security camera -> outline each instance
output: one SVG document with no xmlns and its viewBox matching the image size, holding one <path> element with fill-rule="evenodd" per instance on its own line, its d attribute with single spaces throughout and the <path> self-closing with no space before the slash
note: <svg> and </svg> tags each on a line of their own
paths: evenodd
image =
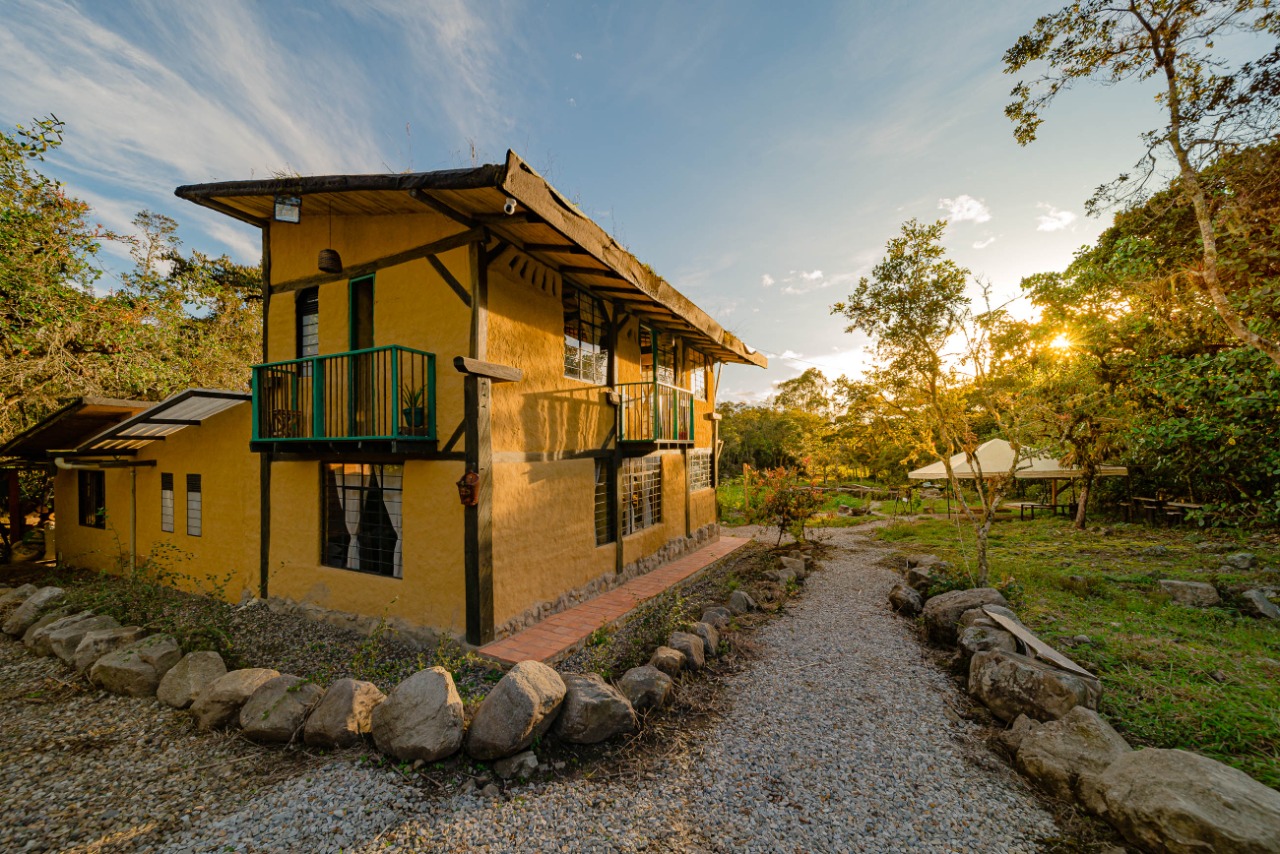
<svg viewBox="0 0 1280 854">
<path fill-rule="evenodd" d="M 512 215 L 516 212 L 517 204 L 516 199 L 508 197 L 505 202 L 503 210 L 506 215 Z"/>
</svg>

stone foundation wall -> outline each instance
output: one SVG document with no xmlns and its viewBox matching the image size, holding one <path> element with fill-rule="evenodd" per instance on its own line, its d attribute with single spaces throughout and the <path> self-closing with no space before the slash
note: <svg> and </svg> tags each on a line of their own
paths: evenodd
<svg viewBox="0 0 1280 854">
<path fill-rule="evenodd" d="M 580 587 L 565 592 L 554 600 L 538 603 L 495 629 L 495 641 L 523 630 L 554 614 L 575 606 L 617 587 L 634 578 L 648 573 L 662 565 L 719 539 L 720 531 L 718 523 L 711 523 L 695 530 L 690 536 L 672 539 L 654 553 L 625 565 L 621 573 L 606 573 Z"/>
</svg>

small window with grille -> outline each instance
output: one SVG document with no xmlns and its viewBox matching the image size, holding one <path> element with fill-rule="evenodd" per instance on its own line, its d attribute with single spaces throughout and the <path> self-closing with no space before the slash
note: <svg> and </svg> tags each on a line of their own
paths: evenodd
<svg viewBox="0 0 1280 854">
<path fill-rule="evenodd" d="M 106 528 L 105 485 L 105 476 L 102 470 L 78 470 L 78 512 L 80 526 L 99 528 Z"/>
<path fill-rule="evenodd" d="M 192 536 L 202 536 L 202 507 L 201 474 L 187 474 L 186 479 L 186 495 L 187 535 Z"/>
<path fill-rule="evenodd" d="M 660 455 L 625 459 L 620 473 L 623 502 L 623 530 L 624 536 L 662 522 L 662 460 Z"/>
<path fill-rule="evenodd" d="M 595 466 L 594 516 L 596 542 L 597 546 L 615 542 L 614 531 L 615 505 L 612 499 L 615 473 L 610 460 L 596 459 Z"/>
<path fill-rule="evenodd" d="M 712 488 L 712 461 L 710 449 L 693 449 L 689 455 L 689 491 L 695 491 Z"/>
<path fill-rule="evenodd" d="M 321 527 L 321 563 L 326 566 L 399 578 L 403 575 L 402 518 L 403 466 L 356 463 L 322 464 L 323 492 Z"/>
<path fill-rule="evenodd" d="M 161 531 L 174 533 L 174 511 L 175 507 L 174 500 L 174 475 L 170 473 L 161 473 L 161 494 L 160 498 L 161 520 Z"/>
</svg>

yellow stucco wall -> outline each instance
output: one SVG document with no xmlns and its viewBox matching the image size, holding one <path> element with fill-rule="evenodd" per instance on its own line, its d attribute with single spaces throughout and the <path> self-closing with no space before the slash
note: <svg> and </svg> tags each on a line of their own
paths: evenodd
<svg viewBox="0 0 1280 854">
<path fill-rule="evenodd" d="M 257 592 L 259 573 L 259 459 L 247 449 L 251 408 L 246 402 L 142 448 L 136 460 L 157 462 L 154 467 L 137 467 L 136 500 L 137 553 L 140 562 L 150 558 L 163 569 L 174 584 L 184 590 L 238 600 L 245 590 Z M 76 471 L 58 471 L 55 479 L 56 545 L 62 560 L 70 565 L 110 572 L 127 570 L 130 539 L 130 472 L 126 469 L 109 469 L 103 474 L 106 491 L 106 529 L 80 526 Z M 202 532 L 199 537 L 186 534 L 186 477 L 189 473 L 201 475 Z M 174 532 L 161 531 L 161 473 L 174 475 Z"/>
</svg>

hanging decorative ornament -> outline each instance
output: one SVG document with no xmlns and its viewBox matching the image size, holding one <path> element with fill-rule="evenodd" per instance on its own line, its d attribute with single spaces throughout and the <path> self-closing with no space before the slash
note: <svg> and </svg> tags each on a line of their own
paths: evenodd
<svg viewBox="0 0 1280 854">
<path fill-rule="evenodd" d="M 326 248 L 319 251 L 318 267 L 321 272 L 333 274 L 341 273 L 343 269 L 341 258 L 337 250 L 332 248 Z M 329 243 L 332 247 L 332 204 L 330 201 L 329 208 Z"/>
</svg>

